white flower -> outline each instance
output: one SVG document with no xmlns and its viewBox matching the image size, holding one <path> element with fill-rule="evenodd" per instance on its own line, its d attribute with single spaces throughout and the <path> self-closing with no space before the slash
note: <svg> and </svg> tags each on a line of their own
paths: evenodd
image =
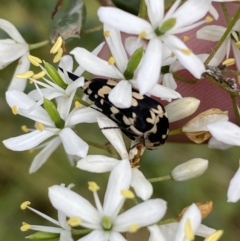
<svg viewBox="0 0 240 241">
<path fill-rule="evenodd" d="M 16 60 L 19 59 L 19 61 L 8 89 L 16 89 L 22 91 L 25 89 L 26 83 L 26 79 L 19 79 L 15 77 L 15 74 L 18 73 L 26 72 L 29 68 L 30 67 L 30 63 L 27 57 L 29 54 L 29 47 L 28 45 L 15 27 L 14 25 L 13 25 L 9 22 L 3 19 L 0 19 L 0 29 L 4 30 L 12 39 L 6 39 L 0 40 L 0 69 L 4 68 L 11 63 Z"/>
<path fill-rule="evenodd" d="M 71 227 L 67 224 L 66 215 L 60 211 L 58 211 L 58 220 L 56 220 L 37 210 L 29 206 L 30 202 L 26 201 L 28 202 L 24 202 L 21 206 L 21 207 L 24 211 L 26 208 L 37 214 L 43 218 L 47 220 L 57 226 L 59 227 L 43 226 L 42 225 L 24 224 L 20 229 L 26 231 L 26 229 L 29 230 L 29 229 L 42 232 L 59 234 L 60 236 L 59 241 L 73 241 L 71 234 Z M 71 186 L 67 187 L 70 188 Z"/>
<path fill-rule="evenodd" d="M 137 79 L 139 88 L 142 94 L 147 93 L 157 83 L 162 63 L 162 49 L 166 46 L 176 55 L 181 64 L 193 74 L 196 78 L 200 78 L 205 69 L 204 65 L 201 62 L 187 47 L 181 40 L 173 35 L 175 34 L 184 32 L 193 28 L 203 23 L 203 21 L 195 23 L 197 21 L 201 19 L 206 14 L 209 9 L 211 2 L 210 0 L 205 0 L 201 1 L 195 0 L 190 0 L 186 2 L 178 8 L 178 7 L 181 2 L 180 0 L 175 1 L 171 8 L 169 10 L 164 17 L 164 1 L 146 0 L 148 15 L 150 22 L 125 12 L 119 9 L 110 7 L 99 7 L 98 14 L 100 21 L 126 33 L 139 35 L 142 38 L 150 40 L 145 54 L 142 61 L 141 67 L 138 73 Z"/>
<path fill-rule="evenodd" d="M 63 114 L 66 118 L 61 117 L 65 123 L 62 129 L 56 127 L 54 122 L 50 118 L 46 110 L 40 106 L 36 106 L 34 101 L 27 95 L 17 90 L 10 90 L 6 92 L 6 98 L 10 107 L 16 110 L 17 108 L 17 113 L 33 120 L 37 122 L 37 129 L 32 130 L 28 133 L 20 136 L 11 138 L 3 141 L 3 144 L 8 148 L 15 151 L 20 151 L 29 150 L 36 147 L 39 148 L 43 148 L 35 158 L 30 168 L 30 173 L 34 172 L 43 165 L 58 146 L 62 143 L 66 152 L 70 157 L 76 155 L 80 157 L 86 157 L 88 150 L 88 144 L 81 139 L 71 128 L 76 124 L 84 122 L 89 123 L 96 122 L 96 116 L 102 116 L 101 113 L 91 108 L 73 109 L 69 114 L 67 109 Z M 55 137 L 42 145 L 39 145 L 50 137 Z M 30 112 L 28 111 L 34 104 L 35 108 Z M 58 106 L 59 110 L 63 108 Z M 57 104 L 60 105 L 61 101 Z"/>
<path fill-rule="evenodd" d="M 103 118 L 98 118 L 98 123 L 103 133 L 109 141 L 117 151 L 122 159 L 122 160 L 127 159 L 129 162 L 129 156 L 124 142 L 122 138 L 122 134 L 115 123 L 106 117 L 101 117 Z M 110 171 L 118 164 L 120 160 L 113 158 L 101 155 L 89 155 L 77 162 L 77 167 L 81 169 L 86 171 L 100 173 Z M 134 189 L 137 195 L 138 196 L 145 200 L 150 198 L 153 192 L 153 188 L 151 184 L 144 176 L 140 170 L 136 168 L 132 168 L 132 176 L 131 185 Z M 104 129 L 106 126 L 108 129 Z M 110 130 L 109 128 L 114 128 Z"/>
<path fill-rule="evenodd" d="M 171 175 L 174 180 L 179 181 L 183 181 L 191 179 L 199 176 L 203 174 L 206 170 L 208 166 L 208 160 L 207 160 L 200 158 L 194 158 L 177 166 L 172 170 Z"/>
<path fill-rule="evenodd" d="M 240 197 L 240 166 L 237 171 L 231 180 L 229 185 L 227 194 L 228 200 L 228 202 L 235 202 L 239 201 Z"/>
<path fill-rule="evenodd" d="M 115 241 L 121 241 L 126 240 L 118 232 L 132 232 L 138 229 L 155 223 L 162 218 L 166 211 L 166 202 L 161 199 L 156 199 L 148 200 L 137 205 L 120 214 L 119 213 L 124 203 L 125 199 L 123 192 L 129 190 L 131 179 L 131 168 L 128 160 L 122 160 L 111 172 L 108 183 L 103 205 L 102 206 L 96 191 L 100 188 L 94 183 L 95 188 L 89 188 L 93 191 L 96 208 L 87 200 L 81 196 L 66 188 L 56 185 L 49 188 L 49 197 L 52 204 L 56 209 L 62 212 L 68 217 L 78 219 L 80 226 L 93 230 L 91 233 L 78 240 L 91 241 L 100 241 L 104 240 Z"/>
<path fill-rule="evenodd" d="M 238 20 L 235 24 L 227 37 L 218 50 L 214 55 L 215 59 L 218 59 L 218 64 L 221 63 L 224 58 L 228 59 L 230 54 L 231 46 L 233 52 L 234 58 L 236 62 L 237 69 L 240 70 L 240 54 L 239 47 L 235 44 L 239 43 L 240 20 Z M 198 39 L 201 39 L 215 42 L 220 40 L 220 39 L 226 30 L 226 27 L 215 25 L 207 25 L 209 26 L 204 26 L 204 27 L 197 31 L 196 36 Z"/>
<path fill-rule="evenodd" d="M 132 86 L 141 90 L 139 83 L 137 85 L 136 79 L 136 75 L 139 70 L 140 66 L 133 72 L 131 78 L 126 71 L 128 63 L 128 58 L 121 39 L 120 32 L 106 25 L 104 25 L 105 38 L 111 52 L 112 56 L 108 62 L 102 59 L 97 57 L 85 49 L 83 48 L 76 48 L 71 51 L 79 65 L 91 73 L 95 75 L 101 76 L 105 78 L 112 78 L 120 80 L 117 85 L 113 88 L 108 97 L 111 102 L 116 106 L 120 108 L 128 108 L 131 106 L 132 96 Z M 178 98 L 182 96 L 179 93 L 173 90 L 155 83 L 155 85 L 148 90 L 148 94 L 156 96 L 162 98 Z M 135 48 L 133 51 L 133 45 L 129 51 L 132 53 L 137 49 Z M 149 77 L 149 82 L 147 78 L 144 84 L 148 84 L 151 79 Z M 135 46 L 138 47 L 137 42 Z M 132 40 L 131 43 L 127 43 L 132 45 Z"/>
</svg>

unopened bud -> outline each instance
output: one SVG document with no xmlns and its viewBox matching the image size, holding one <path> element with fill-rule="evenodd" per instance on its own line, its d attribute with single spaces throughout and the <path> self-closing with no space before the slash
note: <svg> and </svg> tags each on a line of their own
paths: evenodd
<svg viewBox="0 0 240 241">
<path fill-rule="evenodd" d="M 186 98 L 179 99 L 172 102 L 165 106 L 166 111 L 168 115 L 168 118 L 170 123 L 176 121 L 177 121 L 189 116 L 194 113 L 197 109 L 201 101 L 193 97 L 184 97 Z"/>
<path fill-rule="evenodd" d="M 174 180 L 179 181 L 183 181 L 191 179 L 199 176 L 203 174 L 206 170 L 208 166 L 208 160 L 203 159 L 199 158 L 195 158 L 188 161 L 177 166 L 172 170 L 171 175 Z"/>
</svg>

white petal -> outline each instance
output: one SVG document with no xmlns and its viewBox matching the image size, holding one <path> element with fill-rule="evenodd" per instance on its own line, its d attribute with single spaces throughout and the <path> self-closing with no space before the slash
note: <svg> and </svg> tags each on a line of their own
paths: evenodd
<svg viewBox="0 0 240 241">
<path fill-rule="evenodd" d="M 157 84 L 149 91 L 149 95 L 150 94 L 154 96 L 158 97 L 162 99 L 172 99 L 181 98 L 181 94 L 176 91 L 162 85 Z"/>
<path fill-rule="evenodd" d="M 165 201 L 161 199 L 151 199 L 137 205 L 132 208 L 121 214 L 116 218 L 115 223 L 114 229 L 117 231 L 121 232 L 125 232 L 129 230 L 129 229 L 132 224 L 136 224 L 141 227 L 144 227 L 155 223 L 161 219 L 165 214 L 167 206 Z"/>
<path fill-rule="evenodd" d="M 132 37 L 127 37 L 125 40 L 125 41 L 124 45 L 127 52 L 130 56 L 134 53 L 136 49 L 143 47 L 145 50 L 147 46 L 146 42 L 145 42 L 141 39 L 136 37 L 130 36 Z"/>
<path fill-rule="evenodd" d="M 159 228 L 162 234 L 163 234 L 167 241 L 173 241 L 175 237 L 176 232 L 178 228 L 179 223 L 177 222 L 173 223 L 172 223 L 161 225 L 160 224 Z"/>
<path fill-rule="evenodd" d="M 83 108 L 75 110 L 69 117 L 68 123 L 66 124 L 71 125 L 75 125 L 79 123 L 93 123 L 97 122 L 97 118 L 100 117 L 105 117 L 102 113 L 90 107 L 86 107 L 88 108 Z"/>
<path fill-rule="evenodd" d="M 174 53 L 177 57 L 180 63 L 195 77 L 199 79 L 200 79 L 203 72 L 205 72 L 205 68 L 203 64 L 199 58 L 191 52 L 192 53 L 186 54 L 182 51 L 184 50 L 188 50 L 188 47 L 178 38 L 172 35 L 168 35 L 167 37 L 164 37 L 165 41 L 165 43 Z"/>
<path fill-rule="evenodd" d="M 59 134 L 65 150 L 67 154 L 72 155 L 76 155 L 80 157 L 86 157 L 88 150 L 89 147 L 87 143 L 82 140 L 72 129 L 68 128 L 64 128 Z"/>
<path fill-rule="evenodd" d="M 83 158 L 79 161 L 77 163 L 77 167 L 83 170 L 85 170 L 91 172 L 99 173 L 111 171 L 119 162 L 119 160 L 105 156 L 99 155 L 88 155 L 87 157 Z"/>
<path fill-rule="evenodd" d="M 175 90 L 177 87 L 177 85 L 172 73 L 167 73 L 163 75 L 163 84 L 164 86 L 173 90 Z"/>
<path fill-rule="evenodd" d="M 63 68 L 67 71 L 69 72 L 73 72 L 73 61 L 72 56 L 68 55 L 66 55 L 62 57 L 59 64 L 59 67 Z M 61 76 L 62 71 L 58 71 Z"/>
<path fill-rule="evenodd" d="M 209 13 L 212 15 L 215 20 L 218 20 L 219 16 L 217 9 L 212 5 L 211 5 L 209 9 Z"/>
<path fill-rule="evenodd" d="M 84 78 L 82 77 L 79 78 L 71 83 L 72 84 L 69 84 L 65 91 L 67 95 L 71 95 L 72 92 L 76 91 L 76 89 L 83 86 L 85 81 L 84 82 Z"/>
<path fill-rule="evenodd" d="M 147 36 L 146 38 L 152 37 L 155 35 L 153 31 L 153 29 L 150 23 L 136 16 L 126 12 L 117 8 L 109 7 L 100 7 L 98 10 L 98 16 L 101 22 L 105 23 L 114 28 L 126 33 L 139 35 L 140 33 L 145 32 Z"/>
<path fill-rule="evenodd" d="M 89 201 L 84 198 L 71 190 L 65 187 L 57 185 L 56 185 L 49 187 L 49 198 L 53 206 L 59 211 L 60 211 L 69 217 L 77 217 L 81 218 L 82 222 L 81 221 L 81 226 L 89 228 L 97 228 L 101 229 L 100 225 L 101 219 L 98 212 L 97 211 L 92 205 Z"/>
<path fill-rule="evenodd" d="M 235 145 L 239 146 L 240 144 L 240 128 L 236 125 L 230 122 L 224 121 L 220 121 L 210 124 L 208 124 L 207 127 L 213 137 L 219 141 L 229 145 Z"/>
<path fill-rule="evenodd" d="M 151 225 L 153 226 L 149 226 L 148 229 L 150 233 L 150 236 L 148 241 L 166 241 L 165 237 L 164 236 L 161 231 L 157 225 Z"/>
<path fill-rule="evenodd" d="M 197 31 L 196 36 L 199 40 L 200 39 L 211 41 L 219 41 L 226 29 L 226 27 L 215 25 L 208 25 L 203 27 Z"/>
<path fill-rule="evenodd" d="M 19 73 L 23 73 L 29 70 L 30 64 L 29 60 L 27 59 L 27 55 L 24 55 L 19 59 L 17 67 L 13 75 L 13 77 L 11 81 L 9 87 L 8 85 L 8 90 L 15 89 L 20 91 L 24 91 L 25 87 L 26 87 L 27 81 L 26 79 L 20 79 L 14 76 Z"/>
<path fill-rule="evenodd" d="M 126 149 L 125 144 L 122 137 L 122 134 L 117 125 L 107 117 L 99 117 L 101 118 L 97 118 L 99 127 L 101 128 L 101 130 L 105 136 L 117 151 L 123 160 L 124 159 L 128 158 L 128 153 Z"/>
<path fill-rule="evenodd" d="M 218 149 L 225 150 L 233 146 L 229 145 L 217 140 L 213 137 L 212 136 L 208 142 L 208 148 L 213 149 Z"/>
<path fill-rule="evenodd" d="M 240 166 L 237 171 L 231 180 L 229 185 L 227 194 L 228 200 L 228 202 L 235 202 L 239 201 L 240 197 Z"/>
<path fill-rule="evenodd" d="M 153 192 L 153 188 L 151 183 L 146 179 L 142 172 L 135 168 L 133 169 L 132 170 L 132 178 L 131 185 L 134 189 L 135 192 L 137 196 L 144 200 L 146 200 L 150 198 Z"/>
<path fill-rule="evenodd" d="M 109 31 L 109 36 L 104 38 L 107 40 L 105 41 L 107 42 L 110 49 L 112 55 L 115 59 L 117 68 L 119 69 L 121 73 L 125 73 L 124 72 L 126 69 L 128 60 L 126 52 L 122 43 L 121 36 L 120 32 L 117 30 L 105 24 L 104 25 L 104 31 Z"/>
<path fill-rule="evenodd" d="M 197 230 L 196 233 L 197 236 L 205 237 L 205 238 L 215 232 L 216 232 L 216 230 L 212 228 L 210 228 L 202 224 L 201 224 Z"/>
<path fill-rule="evenodd" d="M 70 53 L 73 54 L 76 60 L 81 67 L 91 73 L 97 75 L 102 76 L 108 78 L 115 78 L 120 79 L 118 78 L 123 78 L 123 76 L 119 71 L 114 65 L 109 65 L 108 62 L 101 59 L 85 49 L 77 47 L 78 48 L 73 49 Z"/>
<path fill-rule="evenodd" d="M 60 145 L 61 141 L 59 137 L 53 139 L 47 143 L 45 143 L 46 145 L 37 155 L 34 159 L 30 167 L 29 172 L 29 173 L 33 173 L 37 171 L 47 160 L 51 154 L 55 151 L 58 146 Z"/>
<path fill-rule="evenodd" d="M 234 57 L 236 64 L 238 70 L 240 70 L 240 53 L 239 48 L 237 48 L 234 41 L 231 41 L 232 45 L 232 49 L 233 51 Z"/>
<path fill-rule="evenodd" d="M 26 117 L 46 125 L 52 126 L 54 125 L 52 121 L 47 113 L 45 109 L 40 106 L 36 106 L 32 111 L 28 113 L 27 110 L 31 108 L 32 106 L 36 105 L 36 102 L 34 101 L 28 96 L 24 93 L 20 91 L 16 90 L 10 90 L 6 92 L 6 98 L 8 105 L 12 108 L 13 106 L 17 106 L 19 114 Z"/>
<path fill-rule="evenodd" d="M 111 91 L 108 97 L 111 102 L 117 107 L 120 108 L 128 108 L 131 106 L 132 98 L 132 87 L 129 81 L 125 80 L 121 80 Z"/>
<path fill-rule="evenodd" d="M 69 231 L 63 230 L 60 235 L 60 237 L 59 241 L 73 241 L 73 238 L 71 236 L 71 232 Z"/>
<path fill-rule="evenodd" d="M 194 204 L 192 204 L 187 210 L 184 214 L 179 224 L 174 241 L 183 241 L 187 240 L 185 238 L 184 226 L 185 227 L 186 220 L 189 220 L 191 224 L 191 227 L 194 234 L 199 227 L 201 223 L 201 214 L 199 208 Z"/>
<path fill-rule="evenodd" d="M 104 239 L 105 237 L 105 232 L 102 230 L 93 230 L 92 232 L 77 240 L 78 241 L 101 241 L 106 239 Z"/>
<path fill-rule="evenodd" d="M 147 0 L 144 2 L 146 2 L 148 14 L 149 19 L 153 27 L 153 29 L 156 29 L 160 24 L 163 19 L 164 11 L 164 1 Z"/>
<path fill-rule="evenodd" d="M 142 60 L 137 76 L 138 88 L 141 94 L 144 94 L 150 91 L 153 87 L 158 81 L 160 72 L 162 57 L 162 43 L 160 39 L 158 38 L 154 38 L 152 39 L 151 39 L 148 45 L 145 53 Z"/>
<path fill-rule="evenodd" d="M 109 237 L 109 239 L 107 240 L 112 241 L 128 241 L 118 232 L 111 231 Z"/>
<path fill-rule="evenodd" d="M 9 21 L 2 19 L 0 19 L 0 29 L 1 29 L 7 33 L 12 39 L 19 43 L 26 43 L 25 41 L 18 31 L 13 24 L 12 25 Z"/>
<path fill-rule="evenodd" d="M 12 150 L 15 151 L 22 151 L 31 149 L 37 146 L 44 141 L 50 137 L 54 135 L 54 133 L 49 131 L 44 130 L 42 131 L 37 130 L 26 134 L 4 140 L 3 143 L 7 148 Z"/>
<path fill-rule="evenodd" d="M 122 190 L 129 189 L 132 176 L 131 167 L 128 159 L 120 161 L 116 166 L 115 166 L 110 175 L 107 188 L 104 199 L 104 204 L 103 206 L 104 214 L 112 218 L 112 220 L 114 219 L 119 212 L 125 200 L 125 199 L 121 193 Z"/>
</svg>

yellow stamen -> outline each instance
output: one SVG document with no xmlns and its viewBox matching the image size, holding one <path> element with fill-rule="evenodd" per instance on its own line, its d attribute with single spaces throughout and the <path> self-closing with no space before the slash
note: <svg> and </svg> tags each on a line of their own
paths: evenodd
<svg viewBox="0 0 240 241">
<path fill-rule="evenodd" d="M 230 66 L 235 64 L 235 59 L 233 58 L 228 58 L 230 59 L 226 59 L 226 60 L 221 63 L 226 66 Z"/>
<path fill-rule="evenodd" d="M 24 210 L 32 203 L 30 201 L 26 201 L 24 202 L 20 205 L 20 207 L 23 211 Z"/>
<path fill-rule="evenodd" d="M 13 107 L 12 105 L 12 113 L 15 115 L 19 114 L 18 113 L 18 108 L 15 104 Z"/>
<path fill-rule="evenodd" d="M 22 131 L 26 133 L 30 131 L 29 130 L 26 125 L 22 125 L 21 127 Z"/>
<path fill-rule="evenodd" d="M 115 63 L 115 59 L 112 55 L 108 60 L 108 64 L 110 65 L 114 65 Z"/>
<path fill-rule="evenodd" d="M 39 131 L 43 131 L 44 129 L 44 125 L 43 124 L 38 122 L 37 124 L 37 128 Z"/>
<path fill-rule="evenodd" d="M 24 232 L 30 229 L 31 229 L 31 225 L 24 222 L 21 224 L 23 224 L 20 228 L 21 231 Z"/>
<path fill-rule="evenodd" d="M 106 38 L 110 36 L 110 31 L 104 31 L 104 37 Z"/>
<path fill-rule="evenodd" d="M 63 41 L 63 40 L 61 36 L 59 36 L 57 40 L 53 46 L 50 51 L 51 54 L 54 54 L 58 52 L 62 45 Z"/>
<path fill-rule="evenodd" d="M 14 76 L 20 79 L 26 79 L 31 77 L 35 74 L 34 73 L 33 71 L 29 71 L 25 72 L 21 74 L 17 74 Z"/>
<path fill-rule="evenodd" d="M 96 184 L 98 183 L 92 182 L 88 182 L 88 189 L 93 192 L 96 191 L 97 191 L 101 188 Z"/>
<path fill-rule="evenodd" d="M 183 36 L 183 41 L 185 42 L 189 41 L 190 37 L 188 36 Z"/>
<path fill-rule="evenodd" d="M 208 16 L 205 17 L 206 24 L 207 23 L 209 23 L 213 21 L 213 18 L 212 17 L 208 15 Z"/>
<path fill-rule="evenodd" d="M 172 51 L 170 56 L 172 57 L 175 57 L 175 55 Z"/>
<path fill-rule="evenodd" d="M 139 36 L 141 39 L 144 39 L 147 35 L 148 34 L 144 31 L 140 33 Z"/>
<path fill-rule="evenodd" d="M 67 222 L 71 227 L 75 227 L 80 225 L 81 223 L 81 219 L 78 217 L 72 217 L 70 218 L 69 218 Z"/>
<path fill-rule="evenodd" d="M 189 49 L 181 49 L 181 52 L 186 55 L 189 55 L 193 52 Z"/>
<path fill-rule="evenodd" d="M 29 79 L 29 83 L 32 84 L 34 83 L 34 79 L 30 78 Z"/>
<path fill-rule="evenodd" d="M 80 102 L 76 101 L 75 102 L 75 108 L 80 108 L 81 106 Z"/>
<path fill-rule="evenodd" d="M 44 71 L 42 71 L 38 73 L 33 75 L 32 78 L 35 79 L 41 79 L 44 75 L 45 77 L 46 72 Z"/>
<path fill-rule="evenodd" d="M 131 224 L 129 228 L 129 232 L 132 233 L 133 233 L 137 232 L 140 228 L 141 227 L 137 224 Z"/>
<path fill-rule="evenodd" d="M 235 46 L 238 48 L 240 48 L 240 41 L 236 41 L 238 42 L 235 42 Z"/>
<path fill-rule="evenodd" d="M 135 196 L 133 192 L 129 190 L 125 189 L 126 190 L 121 190 L 121 192 L 122 196 L 126 198 L 127 199 L 133 199 Z"/>
<path fill-rule="evenodd" d="M 29 153 L 33 153 L 35 150 L 36 149 L 33 148 L 29 149 Z"/>
<path fill-rule="evenodd" d="M 55 56 L 53 60 L 53 63 L 55 63 L 59 62 L 63 54 L 63 50 L 64 49 L 60 48 Z"/>
<path fill-rule="evenodd" d="M 189 241 L 194 240 L 195 236 L 194 238 L 194 234 L 192 228 L 191 223 L 189 219 L 187 219 L 184 226 L 184 232 L 186 237 Z"/>
<path fill-rule="evenodd" d="M 31 55 L 27 55 L 29 56 L 27 57 L 30 62 L 35 66 L 39 66 L 42 62 L 43 61 L 39 58 Z"/>
<path fill-rule="evenodd" d="M 219 240 L 219 239 L 223 234 L 223 230 L 217 230 L 217 231 L 210 235 L 205 239 L 203 240 L 206 241 L 215 241 Z"/>
</svg>

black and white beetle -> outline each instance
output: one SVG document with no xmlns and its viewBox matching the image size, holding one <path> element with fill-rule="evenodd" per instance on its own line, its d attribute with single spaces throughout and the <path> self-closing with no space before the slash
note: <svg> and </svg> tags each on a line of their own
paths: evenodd
<svg viewBox="0 0 240 241">
<path fill-rule="evenodd" d="M 119 108 L 114 105 L 109 101 L 108 96 L 111 90 L 116 86 L 117 82 L 112 80 L 97 78 L 90 81 L 86 81 L 83 87 L 84 92 L 95 105 L 97 108 L 97 110 L 101 112 L 117 124 L 124 134 L 132 140 L 140 139 L 138 141 L 146 147 L 146 148 L 151 150 L 159 148 L 160 145 L 164 144 L 168 136 L 169 128 L 169 122 L 164 107 L 160 103 L 153 99 L 145 95 L 142 95 L 137 91 L 133 89 L 132 92 L 132 105 L 128 108 Z M 71 73 L 68 73 L 70 78 L 73 80 L 77 79 L 78 77 Z"/>
</svg>

